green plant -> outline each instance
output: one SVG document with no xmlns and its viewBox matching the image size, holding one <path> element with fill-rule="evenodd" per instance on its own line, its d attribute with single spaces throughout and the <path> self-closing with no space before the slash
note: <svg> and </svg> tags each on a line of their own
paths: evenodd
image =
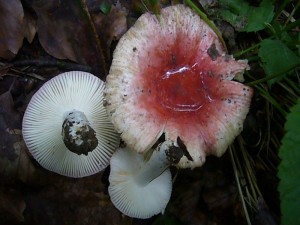
<svg viewBox="0 0 300 225">
<path fill-rule="evenodd" d="M 284 1 L 280 4 L 270 0 L 263 0 L 256 7 L 246 0 L 220 0 L 218 6 L 202 5 L 197 6 L 190 0 L 185 0 L 187 4 L 196 10 L 203 19 L 208 20 L 203 11 L 210 13 L 209 17 L 215 21 L 225 21 L 234 27 L 237 36 L 241 35 L 244 39 L 240 44 L 241 49 L 233 54 L 236 58 L 247 58 L 252 68 L 246 75 L 246 83 L 256 90 L 257 95 L 253 100 L 253 107 L 260 107 L 260 112 L 254 110 L 253 114 L 260 113 L 264 117 L 266 126 L 259 128 L 260 138 L 257 144 L 258 153 L 253 156 L 247 152 L 248 146 L 242 136 L 238 138 L 237 144 L 230 147 L 231 158 L 245 213 L 247 223 L 251 224 L 250 214 L 259 212 L 258 200 L 264 197 L 258 188 L 255 172 L 256 164 L 261 164 L 263 169 L 275 175 L 277 171 L 277 166 L 280 160 L 277 153 L 279 148 L 282 162 L 278 168 L 278 175 L 281 180 L 279 188 L 280 194 L 282 218 L 282 224 L 299 224 L 299 218 L 296 212 L 299 207 L 300 186 L 299 181 L 300 173 L 292 171 L 300 171 L 299 161 L 300 153 L 298 148 L 300 139 L 299 132 L 299 103 L 289 113 L 290 109 L 296 102 L 300 95 L 300 81 L 299 77 L 300 55 L 300 38 L 299 29 L 300 19 L 295 17 L 300 5 L 300 1 Z M 283 140 L 281 146 L 280 142 L 286 117 L 288 121 L 285 127 L 287 133 Z M 211 26 L 215 30 L 215 25 L 210 21 Z M 241 185 L 246 183 L 246 187 L 242 189 Z"/>
<path fill-rule="evenodd" d="M 278 175 L 281 180 L 279 187 L 281 203 L 282 219 L 282 225 L 295 225 L 300 223 L 300 216 L 298 212 L 300 207 L 300 172 L 299 168 L 300 162 L 300 126 L 299 128 L 300 120 L 300 97 L 297 104 L 293 107 L 287 117 L 287 121 L 285 125 L 286 134 L 282 140 L 282 144 L 279 151 L 279 155 L 282 161 L 279 166 L 279 170 Z"/>
</svg>

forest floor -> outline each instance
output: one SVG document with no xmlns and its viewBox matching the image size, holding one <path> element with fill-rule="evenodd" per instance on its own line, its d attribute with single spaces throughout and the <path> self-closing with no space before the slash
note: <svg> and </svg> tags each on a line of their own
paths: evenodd
<svg viewBox="0 0 300 225">
<path fill-rule="evenodd" d="M 1 41 L 0 46 L 0 216 L 1 224 L 55 225 L 64 224 L 80 225 L 113 224 L 169 224 L 214 225 L 251 224 L 272 225 L 279 224 L 280 216 L 280 205 L 278 188 L 277 167 L 280 162 L 278 155 L 280 141 L 284 134 L 285 115 L 280 109 L 288 111 L 289 107 L 295 104 L 295 99 L 287 100 L 284 96 L 290 91 L 282 90 L 282 83 L 273 84 L 272 89 L 266 86 L 256 86 L 249 114 L 245 121 L 244 130 L 221 159 L 210 155 L 202 168 L 179 170 L 172 168 L 174 183 L 171 199 L 163 215 L 158 215 L 146 220 L 132 219 L 121 214 L 112 204 L 107 191 L 109 167 L 104 171 L 89 177 L 77 179 L 64 177 L 48 171 L 43 168 L 32 158 L 22 138 L 22 118 L 28 103 L 33 95 L 46 81 L 63 72 L 74 70 L 90 72 L 104 80 L 108 73 L 112 58 L 112 53 L 119 39 L 143 12 L 157 9 L 181 1 L 141 1 L 137 0 L 103 1 L 99 0 L 75 1 L 70 0 L 58 1 L 13 0 L 0 2 Z M 267 35 L 243 32 L 240 24 L 235 26 L 219 18 L 216 24 L 223 36 L 228 48 L 229 54 L 235 54 L 254 45 L 256 41 Z M 245 54 L 237 58 L 248 57 L 251 69 L 245 83 L 264 77 L 264 70 L 254 54 Z M 264 89 L 278 94 L 275 101 L 286 101 L 279 108 L 273 105 Z M 207 9 L 217 9 L 217 1 L 194 1 Z"/>
</svg>

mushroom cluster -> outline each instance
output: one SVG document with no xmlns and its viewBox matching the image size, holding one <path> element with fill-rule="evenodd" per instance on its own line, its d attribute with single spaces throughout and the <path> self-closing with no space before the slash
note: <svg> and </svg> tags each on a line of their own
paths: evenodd
<svg viewBox="0 0 300 225">
<path fill-rule="evenodd" d="M 110 157 L 119 145 L 119 135 L 114 129 L 109 119 L 103 104 L 103 98 L 104 82 L 92 74 L 76 71 L 61 74 L 46 82 L 33 96 L 24 114 L 22 127 L 23 137 L 26 144 L 30 152 L 33 156 L 44 168 L 62 175 L 73 177 L 85 177 L 97 173 L 106 167 L 109 163 Z"/>
<path fill-rule="evenodd" d="M 104 83 L 93 75 L 82 72 L 74 72 L 64 73 L 46 82 L 33 97 L 25 113 L 23 121 L 23 134 L 26 145 L 33 156 L 43 167 L 60 174 L 72 177 L 84 177 L 98 172 L 111 163 L 110 185 L 108 189 L 113 204 L 124 214 L 132 217 L 147 218 L 164 211 L 171 195 L 172 181 L 169 166 L 174 165 L 181 168 L 194 168 L 202 165 L 207 155 L 221 156 L 242 130 L 244 120 L 248 112 L 253 92 L 252 89 L 234 80 L 250 67 L 245 60 L 236 60 L 226 52 L 217 36 L 209 26 L 190 8 L 180 4 L 162 9 L 159 16 L 148 13 L 142 15 L 120 40 L 114 52 L 112 64 L 106 82 L 104 101 Z M 128 147 L 119 149 L 119 133 Z M 163 135 L 165 140 L 157 142 Z M 158 147 L 153 147 L 156 142 Z"/>
<path fill-rule="evenodd" d="M 226 54 L 221 42 L 211 28 L 191 9 L 183 5 L 176 5 L 162 9 L 159 16 L 148 13 L 142 15 L 120 40 L 114 52 L 112 64 L 107 78 L 105 94 L 107 110 L 116 129 L 129 147 L 140 153 L 147 152 L 164 133 L 166 141 L 171 141 L 182 149 L 181 157 L 177 165 L 181 168 L 192 168 L 200 166 L 205 162 L 206 155 L 212 154 L 220 157 L 243 129 L 243 122 L 248 112 L 252 95 L 252 89 L 232 79 L 249 69 L 247 61 L 243 60 L 236 60 L 231 56 Z"/>
</svg>

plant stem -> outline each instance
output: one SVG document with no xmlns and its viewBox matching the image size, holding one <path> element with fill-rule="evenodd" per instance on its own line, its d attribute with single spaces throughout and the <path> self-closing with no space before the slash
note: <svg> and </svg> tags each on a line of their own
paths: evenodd
<svg viewBox="0 0 300 225">
<path fill-rule="evenodd" d="M 292 87 L 297 94 L 298 95 L 300 95 L 300 92 L 299 83 L 297 87 L 297 84 L 296 86 L 294 82 L 289 79 L 289 78 L 286 77 L 284 78 L 288 84 Z"/>
<path fill-rule="evenodd" d="M 288 31 L 294 28 L 299 26 L 300 24 L 300 19 L 295 20 L 294 22 L 290 23 L 283 29 L 281 33 L 284 31 Z"/>
<path fill-rule="evenodd" d="M 240 197 L 243 209 L 244 209 L 244 211 L 246 219 L 248 225 L 251 225 L 251 223 L 247 208 L 245 202 L 243 195 L 242 188 L 241 190 L 241 185 L 239 179 L 239 175 L 238 171 L 233 154 L 233 150 L 234 150 L 231 145 L 229 148 L 230 156 L 232 164 L 235 177 L 235 179 L 237 183 L 238 190 Z"/>
<path fill-rule="evenodd" d="M 284 0 L 280 6 L 279 7 L 274 17 L 273 16 L 273 21 L 277 20 L 280 15 L 284 9 L 290 2 L 290 0 Z"/>
<path fill-rule="evenodd" d="M 291 71 L 296 68 L 300 65 L 300 62 L 297 63 L 291 67 L 285 70 L 275 74 L 268 76 L 265 77 L 248 83 L 246 84 L 250 86 L 254 86 L 256 85 L 273 79 L 282 75 Z"/>
<path fill-rule="evenodd" d="M 208 18 L 205 13 L 200 10 L 192 1 L 193 0 L 185 0 L 186 4 L 188 5 L 197 12 L 197 13 L 210 27 L 216 34 L 222 43 L 224 48 L 225 48 L 225 49 L 227 53 L 227 49 L 226 44 L 223 38 L 221 33 L 212 21 L 208 19 Z"/>
<path fill-rule="evenodd" d="M 260 46 L 260 42 L 258 43 L 257 43 L 254 45 L 248 48 L 237 53 L 232 56 L 237 57 L 238 57 L 244 54 L 257 48 Z"/>
<path fill-rule="evenodd" d="M 263 89 L 265 88 L 263 88 L 258 85 L 256 85 L 256 87 L 259 91 L 261 96 L 265 98 L 268 101 L 276 108 L 277 108 L 280 113 L 285 117 L 287 114 L 288 113 L 284 110 L 282 108 L 278 102 L 268 93 L 269 92 Z"/>
<path fill-rule="evenodd" d="M 291 22 L 291 19 L 294 15 L 295 13 L 298 9 L 300 5 L 300 1 L 299 0 L 296 6 L 295 6 L 290 14 L 287 19 L 285 23 L 286 26 L 290 20 Z"/>
<path fill-rule="evenodd" d="M 146 162 L 143 165 L 138 172 L 135 178 L 136 182 L 141 186 L 145 186 L 158 177 L 170 166 L 170 163 L 166 155 L 166 151 L 170 148 L 169 147 L 168 143 L 165 142 L 160 145 L 154 150 L 150 159 Z"/>
</svg>

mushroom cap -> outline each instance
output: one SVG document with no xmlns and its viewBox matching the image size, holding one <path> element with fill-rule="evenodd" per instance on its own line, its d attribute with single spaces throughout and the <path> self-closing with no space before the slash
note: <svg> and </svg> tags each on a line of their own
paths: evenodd
<svg viewBox="0 0 300 225">
<path fill-rule="evenodd" d="M 33 96 L 25 112 L 22 126 L 23 138 L 30 152 L 40 165 L 49 170 L 65 176 L 74 177 L 82 177 L 94 174 L 105 168 L 109 163 L 110 157 L 118 146 L 120 137 L 114 129 L 109 119 L 103 104 L 103 98 L 104 82 L 95 76 L 85 72 L 73 71 L 60 74 L 45 83 Z M 62 127 L 66 113 L 75 110 L 83 112 L 96 133 L 96 137 L 98 140 L 98 144 L 94 150 L 85 155 L 79 155 L 72 152 L 68 149 L 64 143 L 62 135 Z"/>
<path fill-rule="evenodd" d="M 236 137 L 242 130 L 244 120 L 248 112 L 252 95 L 252 89 L 232 79 L 249 68 L 246 60 L 236 60 L 231 56 L 227 55 L 218 37 L 208 25 L 194 12 L 189 8 L 183 5 L 176 5 L 162 9 L 159 16 L 148 13 L 143 14 L 120 40 L 115 50 L 111 67 L 106 82 L 105 96 L 107 103 L 106 107 L 116 129 L 129 147 L 139 152 L 147 151 L 158 139 L 164 133 L 167 140 L 171 140 L 175 143 L 179 136 L 191 157 L 183 156 L 177 165 L 183 168 L 200 166 L 204 163 L 206 155 L 211 154 L 221 156 Z"/>
<path fill-rule="evenodd" d="M 109 179 L 110 184 L 108 189 L 111 200 L 117 209 L 127 216 L 137 218 L 144 219 L 149 218 L 155 215 L 163 212 L 168 202 L 169 202 L 172 190 L 172 177 L 169 168 L 165 170 L 160 175 L 145 186 L 138 183 L 136 179 L 145 163 L 143 155 L 138 153 L 135 151 L 128 148 L 118 148 L 111 158 L 110 165 L 111 169 Z M 149 174 L 145 174 L 146 178 Z"/>
</svg>

